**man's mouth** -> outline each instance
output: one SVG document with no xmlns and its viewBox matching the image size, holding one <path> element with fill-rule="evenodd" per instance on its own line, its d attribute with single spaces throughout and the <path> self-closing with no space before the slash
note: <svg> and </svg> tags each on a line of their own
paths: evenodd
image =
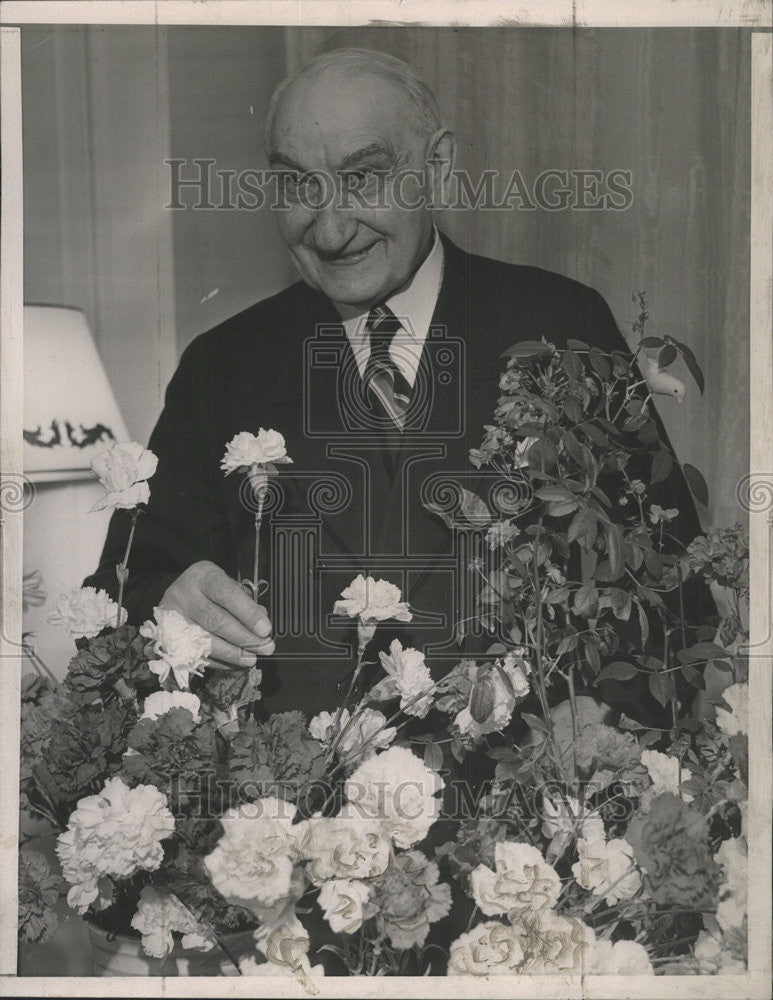
<svg viewBox="0 0 773 1000">
<path fill-rule="evenodd" d="M 334 255 L 320 255 L 321 259 L 327 266 L 343 267 L 356 265 L 365 259 L 377 244 L 378 240 L 364 247 L 353 250 L 348 250 L 342 253 Z"/>
</svg>

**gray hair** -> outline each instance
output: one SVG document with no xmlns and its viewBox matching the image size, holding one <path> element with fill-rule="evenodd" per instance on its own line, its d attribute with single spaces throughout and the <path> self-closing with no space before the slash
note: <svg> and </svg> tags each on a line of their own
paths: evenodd
<svg viewBox="0 0 773 1000">
<path fill-rule="evenodd" d="M 352 78 L 366 74 L 374 75 L 398 85 L 408 99 L 413 111 L 413 126 L 418 135 L 423 138 L 428 137 L 443 127 L 443 118 L 437 101 L 431 89 L 413 68 L 405 62 L 384 52 L 362 48 L 342 48 L 318 56 L 287 77 L 278 85 L 271 98 L 266 116 L 264 137 L 266 150 L 270 155 L 273 129 L 279 103 L 283 94 L 294 82 L 306 76 L 316 75 L 329 68 L 341 69 Z"/>
</svg>

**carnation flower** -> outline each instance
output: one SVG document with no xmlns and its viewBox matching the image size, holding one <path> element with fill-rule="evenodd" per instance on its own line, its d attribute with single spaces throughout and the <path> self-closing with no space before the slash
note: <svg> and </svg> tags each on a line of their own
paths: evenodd
<svg viewBox="0 0 773 1000">
<path fill-rule="evenodd" d="M 588 975 L 653 975 L 654 971 L 646 949 L 639 943 L 627 940 L 621 940 L 614 943 L 610 941 L 596 941 L 590 949 L 586 959 L 584 970 Z"/>
<path fill-rule="evenodd" d="M 455 718 L 454 722 L 462 735 L 477 741 L 484 735 L 502 730 L 509 722 L 517 700 L 525 697 L 529 690 L 527 675 L 530 669 L 525 660 L 510 652 L 503 660 L 480 670 L 470 692 L 468 703 Z"/>
<path fill-rule="evenodd" d="M 364 820 L 345 807 L 338 817 L 324 817 L 314 818 L 296 826 L 295 831 L 301 828 L 300 856 L 309 862 L 306 871 L 309 878 L 317 886 L 330 879 L 357 879 L 372 878 L 383 873 L 388 866 L 391 853 L 391 846 L 382 829 L 382 824 L 376 819 Z"/>
<path fill-rule="evenodd" d="M 724 587 L 737 590 L 743 595 L 748 594 L 749 546 L 747 532 L 739 522 L 731 527 L 722 529 L 713 529 L 704 536 L 698 536 L 687 546 L 686 561 L 692 572 L 701 573 L 708 583 L 715 581 Z"/>
<path fill-rule="evenodd" d="M 632 898 L 641 886 L 641 877 L 634 864 L 632 847 L 624 838 L 616 838 L 606 842 L 603 831 L 603 825 L 599 819 L 601 830 L 600 836 L 594 831 L 593 835 L 587 837 L 588 825 L 584 824 L 583 837 L 579 839 L 577 845 L 579 861 L 571 867 L 579 886 L 605 899 L 608 905 L 612 906 L 622 900 Z"/>
<path fill-rule="evenodd" d="M 691 771 L 683 767 L 680 774 L 680 767 L 678 758 L 667 755 L 657 751 L 644 749 L 641 755 L 641 761 L 647 769 L 653 784 L 649 797 L 666 792 L 678 794 L 680 783 L 688 781 L 693 777 Z M 683 791 L 682 797 L 685 802 L 691 802 L 693 797 Z"/>
<path fill-rule="evenodd" d="M 159 868 L 163 859 L 162 841 L 171 835 L 174 829 L 174 817 L 167 807 L 167 797 L 154 787 L 142 784 L 130 789 L 118 776 L 108 780 L 100 793 L 81 799 L 70 817 L 67 830 L 58 837 L 57 850 L 64 876 L 72 887 L 68 894 L 68 904 L 82 913 L 101 896 L 106 893 L 105 877 L 127 878 L 139 871 L 152 871 Z"/>
<path fill-rule="evenodd" d="M 500 520 L 492 524 L 488 529 L 486 536 L 486 541 L 490 549 L 495 549 L 504 546 L 519 534 L 519 528 L 511 520 L 503 521 Z"/>
<path fill-rule="evenodd" d="M 705 930 L 701 931 L 695 944 L 694 953 L 699 973 L 707 975 L 745 975 L 747 971 L 746 951 L 747 933 L 747 922 L 741 928 L 727 932 L 716 926 L 712 933 Z"/>
<path fill-rule="evenodd" d="M 108 449 L 102 452 L 91 461 L 91 465 L 105 491 L 105 496 L 90 508 L 95 511 L 111 508 L 131 509 L 149 500 L 150 492 L 147 481 L 156 471 L 158 460 L 154 454 L 136 442 L 124 443 L 115 443 Z"/>
<path fill-rule="evenodd" d="M 341 593 L 341 599 L 335 602 L 334 613 L 352 617 L 359 617 L 362 622 L 395 619 L 401 621 L 410 621 L 412 616 L 407 603 L 401 601 L 401 591 L 397 586 L 383 579 L 376 580 L 369 576 L 367 578 L 360 574 Z"/>
<path fill-rule="evenodd" d="M 726 891 L 737 897 L 746 897 L 748 881 L 748 852 L 746 838 L 742 836 L 724 841 L 715 853 L 715 859 L 722 867 L 725 878 L 721 891 Z"/>
<path fill-rule="evenodd" d="M 646 885 L 655 901 L 662 904 L 678 904 L 686 908 L 701 909 L 711 908 L 715 903 L 715 889 L 720 870 L 708 851 L 708 828 L 706 819 L 701 813 L 671 794 L 663 793 L 653 798 L 648 815 L 635 815 L 626 832 L 626 838 L 633 848 L 635 860 L 646 873 Z"/>
<path fill-rule="evenodd" d="M 196 695 L 186 691 L 157 691 L 147 696 L 144 703 L 141 719 L 156 720 L 175 708 L 181 708 L 190 712 L 196 724 L 200 721 L 200 713 L 201 702 Z"/>
<path fill-rule="evenodd" d="M 383 829 L 399 848 L 409 848 L 423 838 L 439 815 L 441 802 L 435 796 L 444 786 L 442 779 L 407 748 L 394 746 L 360 765 L 345 783 L 344 790 L 350 805 L 350 814 L 380 821 Z"/>
<path fill-rule="evenodd" d="M 146 953 L 157 959 L 165 959 L 174 947 L 173 931 L 182 934 L 182 948 L 204 951 L 211 950 L 216 943 L 214 935 L 203 927 L 178 899 L 171 893 L 159 892 L 151 886 L 146 886 L 141 893 L 137 911 L 131 920 L 131 926 L 142 934 L 142 947 Z"/>
<path fill-rule="evenodd" d="M 269 927 L 263 925 L 256 930 L 255 939 L 259 951 L 263 953 L 267 960 L 265 964 L 259 965 L 252 960 L 240 963 L 240 971 L 245 975 L 275 976 L 280 975 L 293 976 L 309 993 L 316 994 L 320 991 L 311 981 L 312 977 L 324 976 L 324 967 L 320 965 L 311 967 L 308 957 L 310 942 L 308 933 L 294 913 L 278 925 Z"/>
<path fill-rule="evenodd" d="M 347 708 L 341 712 L 338 731 L 343 733 L 336 747 L 338 755 L 343 758 L 351 754 L 362 760 L 366 760 L 375 753 L 377 749 L 386 749 L 392 742 L 396 734 L 395 727 L 385 727 L 386 717 L 379 711 L 368 708 L 357 710 L 353 720 Z M 321 712 L 309 722 L 309 731 L 311 736 L 326 745 L 331 745 L 335 738 L 335 713 Z"/>
<path fill-rule="evenodd" d="M 63 885 L 62 879 L 53 873 L 45 856 L 36 850 L 21 849 L 18 858 L 19 875 L 18 886 L 19 899 L 18 918 L 18 932 L 21 940 L 32 943 L 44 941 L 57 926 L 58 920 L 55 908 L 59 900 Z"/>
<path fill-rule="evenodd" d="M 520 941 L 524 954 L 524 961 L 520 971 L 527 974 L 540 975 L 584 972 L 584 955 L 593 945 L 595 938 L 594 931 L 579 919 L 560 914 L 549 908 L 544 908 L 535 912 L 525 911 L 514 923 L 514 931 L 520 935 Z"/>
<path fill-rule="evenodd" d="M 377 908 L 370 902 L 374 888 L 359 880 L 341 879 L 333 879 L 322 884 L 318 899 L 319 904 L 330 927 L 333 932 L 351 934 L 359 930 L 363 922 L 375 914 Z"/>
<path fill-rule="evenodd" d="M 153 640 L 153 649 L 158 659 L 148 661 L 150 670 L 159 676 L 161 683 L 165 683 L 171 671 L 179 688 L 187 688 L 191 674 L 201 674 L 211 652 L 212 637 L 205 630 L 189 621 L 181 614 L 175 610 L 159 607 L 153 609 L 156 622 L 146 621 L 140 629 L 141 636 Z"/>
<path fill-rule="evenodd" d="M 722 692 L 722 698 L 730 706 L 731 712 L 717 706 L 716 713 L 717 725 L 725 735 L 730 736 L 741 734 L 748 735 L 749 729 L 748 684 L 744 683 L 738 683 L 725 688 Z"/>
<path fill-rule="evenodd" d="M 291 822 L 296 808 L 286 801 L 269 796 L 228 810 L 221 819 L 224 832 L 216 847 L 203 861 L 216 889 L 227 899 L 241 905 L 254 902 L 259 906 L 271 906 L 290 892 L 294 861 L 299 857 L 298 835 Z"/>
<path fill-rule="evenodd" d="M 270 464 L 292 464 L 292 459 L 287 455 L 285 440 L 282 434 L 274 430 L 260 428 L 257 435 L 245 431 L 237 434 L 227 445 L 225 454 L 221 462 L 221 468 L 226 475 L 239 470 L 248 471 L 254 466 L 264 466 Z"/>
<path fill-rule="evenodd" d="M 386 700 L 400 695 L 400 708 L 408 714 L 421 718 L 425 717 L 432 705 L 434 684 L 423 653 L 413 648 L 403 648 L 399 639 L 394 639 L 391 644 L 389 653 L 379 652 L 381 663 L 388 676 L 378 683 L 370 692 L 369 697 L 375 700 Z"/>
<path fill-rule="evenodd" d="M 555 905 L 561 889 L 560 879 L 554 869 L 545 861 L 539 849 L 529 844 L 508 841 L 495 844 L 495 872 L 485 865 L 480 865 L 472 871 L 470 878 L 473 896 L 477 905 L 485 915 L 509 914 L 513 916 L 525 912 L 531 912 Z"/>
<path fill-rule="evenodd" d="M 424 854 L 417 850 L 411 850 L 397 855 L 382 879 L 378 880 L 377 900 L 379 918 L 383 921 L 384 931 L 394 947 L 400 949 L 407 949 L 425 944 L 431 925 L 447 915 L 451 906 L 451 891 L 448 885 L 438 883 L 439 871 L 437 864 L 428 860 Z"/>
<path fill-rule="evenodd" d="M 68 593 L 61 595 L 55 608 L 47 619 L 49 624 L 65 626 L 73 637 L 93 638 L 106 627 L 125 623 L 127 615 L 125 608 L 121 608 L 120 622 L 117 617 L 118 607 L 116 602 L 112 601 L 106 591 L 92 587 L 75 588 Z"/>
<path fill-rule="evenodd" d="M 447 975 L 468 975 L 487 976 L 493 974 L 503 974 L 512 975 L 518 971 L 524 957 L 519 933 L 511 926 L 495 921 L 489 921 L 477 925 L 471 931 L 464 933 L 451 944 L 447 971 Z"/>
</svg>

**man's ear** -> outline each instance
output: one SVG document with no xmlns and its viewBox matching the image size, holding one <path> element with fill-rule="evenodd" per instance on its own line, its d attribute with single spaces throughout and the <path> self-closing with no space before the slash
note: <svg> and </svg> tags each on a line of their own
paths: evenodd
<svg viewBox="0 0 773 1000">
<path fill-rule="evenodd" d="M 431 136 L 427 143 L 425 160 L 427 168 L 428 187 L 432 206 L 435 210 L 443 209 L 447 205 L 450 192 L 450 181 L 456 157 L 456 140 L 452 131 L 444 128 L 437 131 Z"/>
</svg>

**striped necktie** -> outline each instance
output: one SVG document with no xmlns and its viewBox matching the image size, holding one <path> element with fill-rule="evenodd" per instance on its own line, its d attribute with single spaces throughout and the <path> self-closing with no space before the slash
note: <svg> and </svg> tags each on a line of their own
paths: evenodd
<svg viewBox="0 0 773 1000">
<path fill-rule="evenodd" d="M 363 385 L 366 393 L 400 430 L 404 429 L 407 411 L 411 400 L 411 387 L 400 371 L 390 353 L 390 347 L 396 334 L 402 327 L 400 320 L 384 305 L 376 305 L 371 310 L 365 328 L 369 332 L 370 353 L 363 376 Z"/>
</svg>

